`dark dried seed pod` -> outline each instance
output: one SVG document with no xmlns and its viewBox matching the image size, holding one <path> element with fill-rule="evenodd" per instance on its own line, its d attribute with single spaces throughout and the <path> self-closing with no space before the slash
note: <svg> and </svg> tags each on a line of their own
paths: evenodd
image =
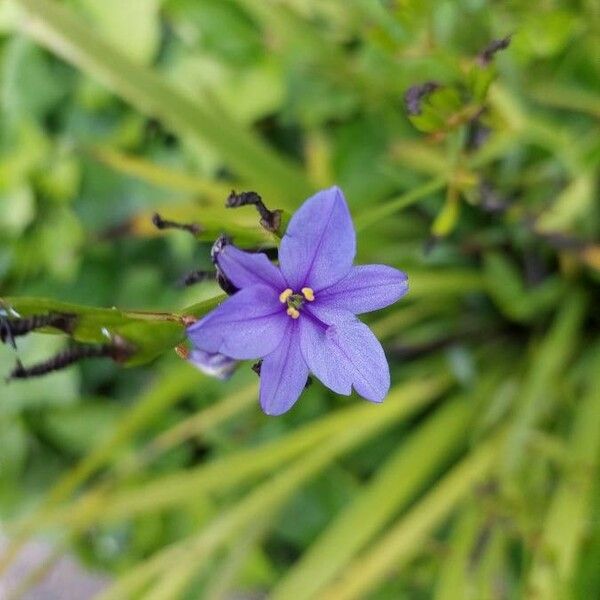
<svg viewBox="0 0 600 600">
<path fill-rule="evenodd" d="M 4 344 L 8 341 L 11 345 L 15 346 L 14 338 L 25 335 L 40 328 L 48 327 L 52 327 L 71 334 L 75 326 L 76 316 L 73 314 L 49 312 L 51 313 L 33 315 L 22 318 L 2 318 L 0 321 L 0 339 Z"/>
<path fill-rule="evenodd" d="M 4 343 L 9 343 L 16 350 L 16 343 L 12 331 L 9 320 L 4 317 L 0 317 L 0 340 Z"/>
<path fill-rule="evenodd" d="M 52 372 L 63 369 L 75 363 L 85 359 L 94 358 L 109 358 L 117 362 L 122 362 L 128 358 L 133 353 L 134 349 L 132 346 L 120 337 L 115 337 L 112 343 L 102 344 L 77 344 L 59 352 L 45 361 L 26 367 L 18 359 L 14 368 L 7 378 L 7 382 L 14 379 L 26 379 L 45 375 Z"/>
<path fill-rule="evenodd" d="M 422 109 L 422 102 L 427 96 L 440 87 L 440 84 L 434 81 L 429 81 L 422 84 L 412 86 L 404 93 L 404 102 L 408 114 L 412 116 L 419 115 Z"/>
<path fill-rule="evenodd" d="M 279 230 L 281 223 L 281 210 L 270 211 L 265 205 L 260 195 L 253 191 L 236 193 L 233 189 L 225 202 L 226 208 L 236 208 L 249 205 L 255 206 L 261 218 L 260 222 L 263 227 L 269 231 L 276 232 Z"/>
<path fill-rule="evenodd" d="M 195 270 L 188 273 L 180 279 L 179 284 L 182 287 L 188 287 L 195 284 L 215 277 L 216 273 L 215 271 L 199 270 Z"/>
<path fill-rule="evenodd" d="M 496 53 L 507 48 L 511 42 L 511 34 L 503 38 L 493 40 L 478 54 L 477 59 L 480 66 L 485 67 L 491 63 Z"/>
<path fill-rule="evenodd" d="M 152 222 L 155 227 L 160 230 L 169 229 L 176 229 L 186 231 L 195 236 L 202 232 L 202 227 L 196 223 L 181 223 L 165 219 L 159 213 L 154 213 L 152 217 Z"/>
</svg>

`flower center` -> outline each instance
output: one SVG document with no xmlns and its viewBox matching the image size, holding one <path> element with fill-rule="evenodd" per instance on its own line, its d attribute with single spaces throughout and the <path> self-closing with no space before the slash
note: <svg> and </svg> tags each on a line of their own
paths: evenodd
<svg viewBox="0 0 600 600">
<path fill-rule="evenodd" d="M 311 288 L 303 287 L 300 294 L 295 292 L 290 288 L 285 289 L 280 295 L 279 299 L 281 303 L 287 305 L 287 313 L 291 318 L 296 319 L 300 316 L 300 310 L 305 301 L 311 302 L 315 300 L 314 292 Z"/>
</svg>

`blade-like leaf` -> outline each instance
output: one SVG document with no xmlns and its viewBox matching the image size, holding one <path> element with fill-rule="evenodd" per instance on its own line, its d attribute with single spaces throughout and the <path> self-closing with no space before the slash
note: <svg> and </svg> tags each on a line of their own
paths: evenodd
<svg viewBox="0 0 600 600">
<path fill-rule="evenodd" d="M 573 293 L 558 312 L 552 327 L 541 344 L 524 383 L 503 456 L 503 466 L 505 474 L 508 478 L 524 467 L 522 461 L 528 440 L 537 423 L 550 411 L 552 404 L 549 400 L 551 393 L 568 364 L 577 343 L 577 335 L 584 316 L 585 300 L 579 293 Z"/>
<path fill-rule="evenodd" d="M 441 408 L 408 439 L 398 449 L 378 471 L 374 479 L 345 511 L 341 513 L 309 549 L 299 562 L 286 575 L 273 591 L 271 598 L 279 600 L 294 598 L 299 600 L 313 598 L 321 588 L 328 584 L 370 538 L 380 530 L 395 512 L 405 506 L 435 470 L 455 452 L 455 447 L 464 441 L 464 430 L 476 405 L 463 400 L 448 404 Z M 435 446 L 430 445 L 432 438 L 436 440 Z"/>
<path fill-rule="evenodd" d="M 48 517 L 53 514 L 55 507 L 73 493 L 93 474 L 110 462 L 134 437 L 141 429 L 158 419 L 166 409 L 199 384 L 206 377 L 186 364 L 181 364 L 170 370 L 156 381 L 150 389 L 142 395 L 129 413 L 120 421 L 118 426 L 88 455 L 73 469 L 69 471 L 57 482 L 46 496 L 39 508 L 29 515 L 15 528 L 10 545 L 0 559 L 0 573 L 10 564 L 24 543 L 32 533 L 48 523 Z"/>
<path fill-rule="evenodd" d="M 419 553 L 431 531 L 447 518 L 459 501 L 466 497 L 477 483 L 484 479 L 496 461 L 501 439 L 498 433 L 494 438 L 482 443 L 446 475 L 439 482 L 432 490 L 378 542 L 349 565 L 343 572 L 339 581 L 325 590 L 319 597 L 325 600 L 347 600 L 363 598 L 368 591 L 373 590 L 392 569 L 398 569 Z"/>
<path fill-rule="evenodd" d="M 85 527 L 92 519 L 116 520 L 184 504 L 200 490 L 204 493 L 223 492 L 247 483 L 274 471 L 325 440 L 335 436 L 348 429 L 356 429 L 362 423 L 376 415 L 371 406 L 362 404 L 338 411 L 323 419 L 313 422 L 282 438 L 274 440 L 256 448 L 247 448 L 195 468 L 172 473 L 155 479 L 132 490 L 126 490 L 106 496 L 103 489 L 96 493 L 90 491 L 90 500 L 83 497 L 81 502 L 54 513 L 52 521 L 78 528 Z M 415 401 L 420 407 L 424 393 L 430 400 L 448 386 L 448 379 L 438 377 L 423 381 L 413 381 L 391 391 L 385 406 L 396 403 L 395 397 L 406 397 L 406 410 Z M 85 504 L 95 503 L 99 510 L 91 513 Z"/>
<path fill-rule="evenodd" d="M 106 343 L 118 335 L 132 348 L 132 352 L 123 363 L 128 366 L 139 365 L 150 361 L 179 344 L 184 339 L 186 324 L 184 315 L 199 317 L 207 313 L 223 299 L 219 296 L 184 310 L 184 314 L 136 311 L 125 311 L 114 308 L 110 309 L 90 307 L 41 298 L 15 297 L 0 298 L 0 305 L 8 315 L 24 317 L 52 312 L 75 315 L 68 334 L 76 341 L 87 343 Z M 41 331 L 53 332 L 51 327 Z"/>
<path fill-rule="evenodd" d="M 587 391 L 578 407 L 571 433 L 569 447 L 569 460 L 559 486 L 552 499 L 530 573 L 529 580 L 530 589 L 539 597 L 550 600 L 570 596 L 568 587 L 572 582 L 580 548 L 585 536 L 586 528 L 590 523 L 593 483 L 598 473 L 600 442 L 600 353 L 597 352 L 596 360 L 592 361 L 589 376 Z"/>
<path fill-rule="evenodd" d="M 272 194 L 280 208 L 289 208 L 310 194 L 311 188 L 302 174 L 241 125 L 226 118 L 221 111 L 213 113 L 203 104 L 194 102 L 173 88 L 154 72 L 134 63 L 103 39 L 74 12 L 66 6 L 52 0 L 15 0 L 25 11 L 23 26 L 27 33 L 37 41 L 101 82 L 144 113 L 162 120 L 181 135 L 191 135 L 215 148 L 225 162 L 241 175 L 248 184 L 256 187 L 267 197 Z"/>
<path fill-rule="evenodd" d="M 385 403 L 373 411 L 369 419 L 363 419 L 361 426 L 348 427 L 327 439 L 294 462 L 281 472 L 254 489 L 230 509 L 222 512 L 196 535 L 168 547 L 125 575 L 105 593 L 99 597 L 103 600 L 116 600 L 127 596 L 161 573 L 170 598 L 182 592 L 190 578 L 196 573 L 215 550 L 234 536 L 240 530 L 264 516 L 274 514 L 293 493 L 318 473 L 324 470 L 335 459 L 361 444 L 374 435 L 390 427 L 433 399 L 439 391 L 439 381 L 432 388 L 422 382 L 418 393 L 415 385 L 406 384 L 393 390 Z M 177 567 L 179 577 L 176 583 L 170 581 L 172 567 Z"/>
</svg>

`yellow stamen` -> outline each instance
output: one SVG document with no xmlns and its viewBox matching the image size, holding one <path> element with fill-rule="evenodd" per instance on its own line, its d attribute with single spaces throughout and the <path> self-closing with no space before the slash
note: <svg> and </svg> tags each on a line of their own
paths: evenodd
<svg viewBox="0 0 600 600">
<path fill-rule="evenodd" d="M 293 290 L 289 288 L 286 288 L 279 296 L 279 301 L 283 304 L 285 304 L 290 296 L 293 295 Z"/>
<path fill-rule="evenodd" d="M 288 307 L 287 312 L 287 313 L 291 318 L 295 319 L 299 318 L 300 314 L 300 312 L 296 309 L 292 307 Z"/>
<path fill-rule="evenodd" d="M 311 288 L 307 287 L 301 289 L 301 291 L 305 299 L 310 302 L 314 301 L 315 297 L 314 292 Z"/>
</svg>

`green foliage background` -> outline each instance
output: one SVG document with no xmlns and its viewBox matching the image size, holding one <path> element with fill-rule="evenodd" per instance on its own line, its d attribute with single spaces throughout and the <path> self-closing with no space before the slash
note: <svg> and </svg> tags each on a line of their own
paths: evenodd
<svg viewBox="0 0 600 600">
<path fill-rule="evenodd" d="M 599 228 L 600 7 L 591 0 L 508 1 L 244 0 L 4 0 L 0 1 L 0 289 L 4 310 L 26 315 L 63 307 L 81 316 L 73 337 L 84 342 L 105 340 L 105 329 L 136 344 L 137 351 L 123 368 L 102 359 L 0 389 L 0 514 L 13 543 L 1 560 L 4 569 L 28 537 L 47 535 L 61 552 L 75 549 L 89 566 L 109 572 L 115 582 L 101 598 L 225 598 L 235 589 L 276 598 L 586 599 L 600 596 L 600 494 L 598 464 L 600 445 Z M 334 183 L 345 189 L 358 228 L 359 262 L 389 263 L 409 272 L 411 292 L 400 304 L 368 318 L 391 359 L 393 389 L 382 407 L 334 395 L 315 382 L 289 414 L 277 419 L 264 416 L 256 404 L 257 378 L 245 364 L 227 384 L 206 378 L 171 350 L 183 339 L 183 316 L 204 314 L 221 292 L 210 282 L 183 290 L 175 284 L 188 270 L 210 266 L 209 243 L 224 230 L 242 246 L 273 246 L 278 241 L 260 228 L 252 209 L 224 210 L 224 200 L 232 187 L 260 191 L 268 206 L 292 212 L 311 191 Z M 67 342 L 50 331 L 18 339 L 18 355 L 26 365 L 49 357 Z M 204 225 L 197 240 L 183 233 L 154 231 L 149 220 L 153 212 Z M 431 80 L 443 86 L 424 99 L 420 115 L 407 116 L 402 96 L 410 86 Z M 478 55 L 491 41 L 511 34 L 511 45 L 486 64 Z M 0 347 L 3 375 L 16 360 L 13 349 Z M 484 130 L 490 134 L 478 145 L 471 141 Z M 44 575 L 44 564 L 23 587 Z"/>
</svg>

